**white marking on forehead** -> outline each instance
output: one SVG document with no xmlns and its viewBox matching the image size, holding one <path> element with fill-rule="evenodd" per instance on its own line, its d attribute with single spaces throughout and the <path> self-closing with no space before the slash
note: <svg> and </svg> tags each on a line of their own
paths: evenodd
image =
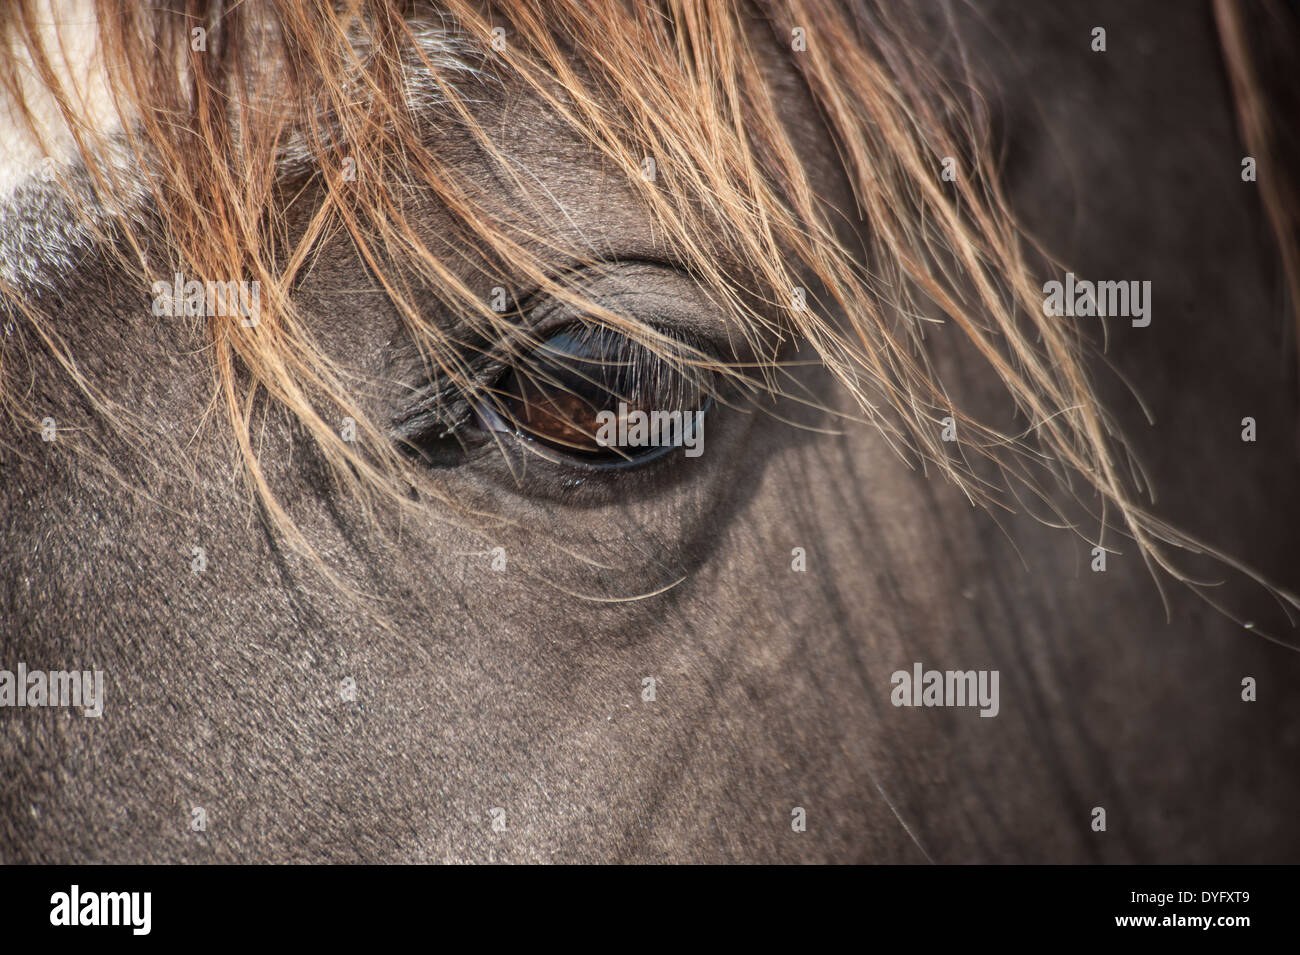
<svg viewBox="0 0 1300 955">
<path fill-rule="evenodd" d="M 0 201 L 7 199 L 30 178 L 40 175 L 43 167 L 66 166 L 76 158 L 76 142 L 60 111 L 56 97 L 39 81 L 30 52 L 16 40 L 7 52 L 19 75 L 23 96 L 33 124 L 28 123 L 17 104 L 5 93 L 0 101 Z M 107 138 L 121 129 L 98 47 L 97 25 L 92 0 L 46 0 L 38 9 L 38 36 L 58 80 L 72 102 L 73 108 L 100 137 Z"/>
<path fill-rule="evenodd" d="M 139 176 L 129 152 L 118 140 L 100 160 L 101 165 L 111 167 L 115 181 L 127 184 L 114 198 L 115 212 L 103 206 L 84 167 L 72 156 L 57 181 L 43 182 L 40 177 L 29 177 L 0 202 L 0 277 L 9 287 L 34 292 L 43 288 L 53 288 L 58 278 L 70 274 L 75 267 L 77 251 L 87 245 L 93 231 L 112 222 L 120 213 L 140 222 L 147 195 L 144 180 Z"/>
<path fill-rule="evenodd" d="M 28 117 L 6 91 L 0 92 L 0 278 L 13 287 L 49 286 L 60 272 L 71 268 L 74 250 L 84 243 L 90 227 L 109 218 L 98 203 L 80 164 L 77 144 L 53 94 L 40 79 L 30 52 L 17 37 L 5 52 L 16 71 Z M 110 144 L 121 131 L 121 123 L 111 96 L 107 73 L 98 49 L 98 33 L 93 0 L 44 0 L 36 8 L 36 36 L 74 113 L 83 120 L 91 137 Z M 118 172 L 132 168 L 123 148 L 110 146 L 106 162 Z M 143 187 L 120 197 L 127 206 L 141 199 Z"/>
</svg>

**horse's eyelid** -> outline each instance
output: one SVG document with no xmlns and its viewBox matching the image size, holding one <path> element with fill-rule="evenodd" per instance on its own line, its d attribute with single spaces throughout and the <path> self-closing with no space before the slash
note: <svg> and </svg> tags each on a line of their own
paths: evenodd
<svg viewBox="0 0 1300 955">
<path fill-rule="evenodd" d="M 430 377 L 404 412 L 398 415 L 390 431 L 398 441 L 427 440 L 444 440 L 461 433 L 478 418 L 475 408 L 496 381 L 518 366 L 500 343 L 497 347 L 466 356 L 465 361 L 473 380 L 469 386 L 446 379 L 430 369 Z M 537 341 L 530 351 L 544 347 L 548 337 L 570 323 L 582 323 L 594 328 L 603 327 L 598 323 L 584 323 L 582 314 L 572 304 L 557 298 L 540 285 L 526 290 L 512 302 L 512 312 L 520 316 L 522 325 Z M 681 344 L 697 350 L 715 350 L 718 346 L 696 331 L 677 327 L 677 323 L 666 317 L 636 316 L 635 309 L 627 309 L 628 314 Z M 647 268 L 686 275 L 685 270 L 672 263 L 643 258 L 626 258 L 606 262 L 616 279 L 618 267 Z M 592 295 L 592 303 L 612 306 L 616 300 L 636 299 L 636 289 L 624 287 L 606 296 Z M 553 282 L 581 273 L 586 267 L 580 266 L 548 276 Z M 584 283 L 590 289 L 591 280 Z"/>
</svg>

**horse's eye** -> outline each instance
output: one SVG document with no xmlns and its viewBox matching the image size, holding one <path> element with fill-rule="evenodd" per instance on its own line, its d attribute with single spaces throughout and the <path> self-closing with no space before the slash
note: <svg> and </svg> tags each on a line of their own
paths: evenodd
<svg viewBox="0 0 1300 955">
<path fill-rule="evenodd" d="M 480 422 L 486 430 L 512 432 L 546 455 L 598 467 L 622 467 L 641 464 L 684 445 L 688 454 L 700 445 L 702 419 L 709 400 L 697 377 L 615 330 L 597 326 L 571 326 L 553 335 L 503 376 L 477 406 Z"/>
</svg>

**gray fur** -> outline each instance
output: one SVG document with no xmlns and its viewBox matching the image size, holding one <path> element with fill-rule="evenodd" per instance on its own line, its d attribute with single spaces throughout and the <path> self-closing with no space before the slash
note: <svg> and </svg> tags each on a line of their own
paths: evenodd
<svg viewBox="0 0 1300 955">
<path fill-rule="evenodd" d="M 119 441 L 35 347 L 10 372 L 30 383 L 29 401 L 131 479 L 128 490 L 61 443 L 11 437 L 0 468 L 0 665 L 104 669 L 108 696 L 99 721 L 50 710 L 0 711 L 0 860 L 13 861 L 604 861 L 1151 862 L 1295 861 L 1300 839 L 1294 796 L 1300 772 L 1300 657 L 1241 629 L 1184 589 L 1171 588 L 1171 618 L 1129 543 L 1096 575 L 1081 540 L 1034 520 L 977 511 L 952 486 L 903 466 L 874 431 L 802 432 L 766 414 L 718 417 L 697 469 L 676 482 L 572 487 L 541 470 L 520 490 L 494 455 L 429 479 L 516 522 L 475 536 L 436 519 L 379 529 L 347 509 L 289 423 L 272 413 L 264 430 L 273 481 L 312 540 L 350 580 L 387 600 L 395 627 L 383 632 L 274 545 L 247 506 L 226 438 L 201 424 L 210 382 L 198 330 L 151 319 L 143 291 L 90 267 L 59 287 L 62 326 L 87 378 L 138 414 L 154 439 L 142 454 Z M 1299 510 L 1291 352 L 1257 195 L 1237 178 L 1240 152 L 1207 5 L 1098 3 L 1043 6 L 990 0 L 954 7 L 953 22 L 1000 123 L 1007 189 L 1040 240 L 1087 275 L 1151 278 L 1156 299 L 1150 328 L 1112 330 L 1110 359 L 1153 407 L 1154 426 L 1116 377 L 1096 367 L 1107 401 L 1133 438 L 1167 515 L 1296 589 Z M 538 222 L 631 258 L 654 250 L 654 235 L 633 204 L 535 103 L 511 103 L 511 146 L 565 211 Z M 413 365 L 392 308 L 346 247 L 325 248 L 300 293 L 320 336 L 388 408 Z M 890 706 L 889 674 L 914 662 L 1002 673 L 1000 715 Z M 978 414 L 1013 423 L 1000 392 L 943 327 L 927 336 L 948 388 Z M 852 211 L 832 149 L 790 75 L 781 86 L 825 190 Z M 568 597 L 520 565 L 571 591 L 626 596 L 687 579 L 652 600 L 599 604 Z M 1229 583 L 1215 596 L 1277 624 L 1267 597 Z M 1111 50 L 1101 60 L 1087 50 L 1092 25 L 1108 24 Z M 1259 444 L 1241 443 L 1237 421 L 1248 413 L 1262 423 Z M 940 29 L 924 38 L 942 67 L 952 52 Z M 512 558 L 506 572 L 493 572 L 486 550 L 495 543 Z M 548 540 L 600 559 L 605 571 L 568 558 Z M 671 294 L 672 281 L 647 275 L 644 294 Z M 1258 678 L 1259 702 L 1240 701 L 1242 677 Z M 207 571 L 190 572 L 192 545 L 206 546 Z M 807 549 L 808 572 L 790 571 L 791 548 Z M 1090 830 L 1094 806 L 1107 808 L 1108 832 Z M 658 678 L 656 702 L 640 699 L 643 677 Z M 792 808 L 807 809 L 807 832 L 791 831 Z M 835 402 L 830 384 L 808 372 L 807 384 Z M 207 810 L 206 832 L 190 829 L 193 808 Z M 493 831 L 491 809 L 505 809 L 506 830 Z M 356 680 L 357 701 L 340 698 L 346 678 Z M 428 209 L 430 234 L 448 225 Z"/>
</svg>

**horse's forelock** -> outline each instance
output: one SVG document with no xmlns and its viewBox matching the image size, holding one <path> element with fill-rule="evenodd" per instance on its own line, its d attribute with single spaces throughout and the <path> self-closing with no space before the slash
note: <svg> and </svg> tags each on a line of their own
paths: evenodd
<svg viewBox="0 0 1300 955">
<path fill-rule="evenodd" d="M 98 0 L 96 45 L 78 35 L 74 50 L 96 48 L 114 82 L 110 112 L 91 72 L 52 69 L 45 0 L 15 0 L 0 19 L 0 40 L 28 55 L 4 73 L 14 119 L 33 134 L 11 152 L 13 207 L 44 226 L 15 228 L 5 286 L 34 279 L 107 216 L 135 246 L 143 291 L 152 268 L 124 197 L 146 192 L 167 238 L 166 262 L 208 277 L 261 281 L 266 327 L 212 326 L 222 402 L 245 459 L 249 479 L 293 543 L 305 545 L 271 495 L 253 448 L 238 368 L 300 418 L 347 484 L 384 488 L 394 502 L 405 500 L 392 474 L 411 465 L 390 449 L 384 422 L 369 422 L 344 387 L 338 369 L 301 336 L 289 290 L 310 244 L 337 227 L 346 230 L 429 356 L 448 355 L 448 337 L 411 299 L 401 278 L 380 267 L 390 250 L 403 249 L 420 281 L 453 313 L 476 319 L 486 335 L 515 334 L 409 223 L 393 219 L 392 193 L 412 178 L 453 212 L 471 241 L 548 293 L 573 294 L 552 278 L 544 254 L 525 246 L 476 196 L 475 185 L 420 141 L 418 115 L 437 106 L 508 170 L 510 166 L 472 112 L 466 88 L 486 77 L 507 78 L 551 108 L 633 189 L 670 246 L 751 339 L 770 321 L 745 302 L 755 295 L 773 305 L 891 441 L 931 460 L 980 500 L 994 493 L 940 437 L 945 418 L 959 420 L 960 450 L 992 460 L 1005 480 L 1026 481 L 1026 436 L 973 420 L 951 405 L 923 352 L 920 315 L 934 311 L 971 342 L 1029 420 L 1035 452 L 1077 474 L 1120 514 L 1130 533 L 1166 567 L 1158 540 L 1173 533 L 1144 511 L 1123 479 L 1124 454 L 1087 380 L 1075 330 L 1045 316 L 1021 233 L 992 177 L 986 141 L 946 85 L 881 15 L 868 32 L 832 6 L 773 0 L 758 4 L 824 117 L 857 200 L 866 252 L 846 247 L 781 114 L 754 33 L 736 4 L 686 3 L 674 14 L 616 2 L 501 3 L 490 14 L 454 0 L 439 14 L 411 20 L 404 5 L 378 0 L 339 9 L 323 0 L 203 4 L 198 17 L 177 8 Z M 284 225 L 276 183 L 286 164 L 313 171 L 323 194 L 299 247 L 277 258 L 266 247 Z M 52 162 L 83 186 L 62 192 L 63 207 L 31 183 L 32 165 L 72 144 Z M 646 155 L 673 173 L 671 191 L 639 175 Z M 331 423 L 346 413 L 369 441 L 341 442 Z M 747 266 L 746 287 L 719 265 L 719 246 Z M 965 164 L 955 182 L 939 178 L 946 156 Z M 825 290 L 824 300 L 791 298 L 806 283 Z M 51 224 L 74 206 L 80 226 Z M 195 51 L 192 30 L 206 31 L 206 48 Z M 126 164 L 114 144 L 130 143 Z"/>
</svg>

